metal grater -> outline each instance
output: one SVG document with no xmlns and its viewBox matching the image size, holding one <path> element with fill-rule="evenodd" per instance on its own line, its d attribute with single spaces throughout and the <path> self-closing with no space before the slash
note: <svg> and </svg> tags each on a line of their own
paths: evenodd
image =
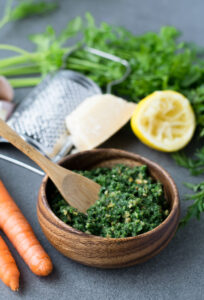
<svg viewBox="0 0 204 300">
<path fill-rule="evenodd" d="M 53 160 L 57 157 L 60 158 L 58 154 L 65 144 L 67 144 L 68 135 L 65 124 L 65 117 L 70 113 L 86 98 L 96 94 L 101 94 L 100 88 L 91 80 L 79 73 L 68 70 L 62 70 L 54 74 L 49 75 L 35 88 L 32 91 L 20 104 L 7 123 L 20 135 L 27 141 L 39 149 L 44 154 Z"/>
<path fill-rule="evenodd" d="M 75 152 L 77 149 L 72 149 L 73 144 L 69 134 L 65 126 L 65 117 L 73 111 L 81 102 L 87 98 L 97 94 L 101 94 L 100 88 L 91 80 L 79 73 L 69 70 L 61 70 L 54 74 L 48 75 L 19 105 L 7 123 L 20 135 L 28 142 L 33 145 L 45 155 L 56 162 L 66 155 L 71 150 Z M 121 64 L 125 67 L 125 72 L 121 78 L 112 81 L 107 84 L 107 93 L 111 93 L 112 87 L 124 81 L 129 75 L 131 71 L 131 67 L 127 61 L 109 53 L 83 45 L 81 48 L 90 53 Z M 43 175 L 43 172 L 17 160 L 0 154 L 0 159 L 2 159 L 30 170 L 38 174 Z M 78 50 L 76 48 L 66 55 L 65 60 L 72 52 Z M 0 142 L 7 142 L 1 138 L 0 138 Z"/>
</svg>

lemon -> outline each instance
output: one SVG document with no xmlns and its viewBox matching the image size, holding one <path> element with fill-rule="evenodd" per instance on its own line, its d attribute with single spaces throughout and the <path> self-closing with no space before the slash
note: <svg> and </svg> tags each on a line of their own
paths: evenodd
<svg viewBox="0 0 204 300">
<path fill-rule="evenodd" d="M 189 101 L 181 94 L 174 91 L 167 90 L 165 91 L 157 91 L 151 94 L 139 102 L 131 118 L 131 126 L 134 133 L 142 142 L 150 147 L 161 151 L 170 152 L 176 151 L 184 147 L 191 139 L 195 130 L 196 124 L 194 113 Z"/>
</svg>

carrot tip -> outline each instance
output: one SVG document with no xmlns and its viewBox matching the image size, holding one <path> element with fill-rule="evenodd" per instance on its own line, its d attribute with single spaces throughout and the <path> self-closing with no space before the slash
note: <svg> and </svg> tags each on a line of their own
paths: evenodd
<svg viewBox="0 0 204 300">
<path fill-rule="evenodd" d="M 10 287 L 12 291 L 17 292 L 19 291 L 19 287 L 18 287 L 14 285 L 12 286 L 10 286 Z"/>
<path fill-rule="evenodd" d="M 45 259 L 41 260 L 38 264 L 39 265 L 32 268 L 31 269 L 36 275 L 41 276 L 45 276 L 49 275 L 52 271 L 53 267 L 51 260 L 47 257 L 47 259 Z"/>
<path fill-rule="evenodd" d="M 10 280 L 10 284 L 9 285 L 12 291 L 18 291 L 19 289 L 19 280 L 16 280 L 16 278 L 11 278 Z"/>
</svg>

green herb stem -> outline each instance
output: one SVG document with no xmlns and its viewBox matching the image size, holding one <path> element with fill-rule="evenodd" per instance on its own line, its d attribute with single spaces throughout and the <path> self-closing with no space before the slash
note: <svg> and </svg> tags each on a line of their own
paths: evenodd
<svg viewBox="0 0 204 300">
<path fill-rule="evenodd" d="M 80 65 L 70 63 L 66 65 L 67 69 L 79 71 L 84 71 L 84 73 L 88 72 L 92 75 L 91 76 L 93 75 L 92 70 L 93 70 L 92 68 L 88 68 L 88 67 L 84 65 Z M 97 70 L 97 74 L 104 75 L 104 72 L 108 71 L 106 70 L 107 71 L 103 70 Z"/>
<path fill-rule="evenodd" d="M 20 76 L 27 75 L 40 74 L 40 68 L 38 66 L 34 65 L 28 65 L 24 66 L 20 65 L 19 66 L 6 68 L 4 69 L 0 69 L 0 72 L 2 76 L 8 76 L 6 77 L 15 76 Z"/>
<path fill-rule="evenodd" d="M 35 54 L 34 54 L 27 56 L 28 55 L 16 56 L 15 56 L 7 58 L 0 60 L 0 74 L 2 68 L 6 68 L 11 66 L 13 67 L 15 65 L 29 63 L 31 61 L 35 61 L 37 57 Z"/>
<path fill-rule="evenodd" d="M 20 78 L 10 79 L 8 80 L 9 82 L 12 86 L 12 87 L 17 88 L 26 87 L 30 87 L 35 86 L 41 82 L 42 78 L 43 77 L 33 77 L 29 78 L 25 77 L 27 78 Z"/>
<path fill-rule="evenodd" d="M 11 51 L 16 52 L 23 55 L 28 55 L 29 57 L 30 53 L 29 52 L 16 46 L 9 45 L 5 44 L 0 44 L 0 50 L 7 50 Z"/>
<path fill-rule="evenodd" d="M 7 22 L 8 24 L 9 18 L 6 14 L 0 21 L 0 29 L 4 27 L 5 24 L 6 26 Z"/>
<path fill-rule="evenodd" d="M 11 10 L 12 6 L 13 0 L 8 0 L 6 4 L 5 11 L 3 16 L 1 20 L 0 21 L 0 29 L 4 27 L 4 25 L 5 25 L 9 22 Z"/>
<path fill-rule="evenodd" d="M 5 0 L 6 4 L 3 17 L 0 21 L 0 29 L 5 26 L 8 22 L 20 20 L 29 17 L 36 15 L 40 15 L 47 14 L 55 10 L 59 7 L 58 6 L 57 2 L 47 3 L 49 2 L 42 0 L 44 1 L 27 0 L 21 1 L 12 7 L 13 5 L 13 0 Z"/>
<path fill-rule="evenodd" d="M 101 64 L 96 63 L 89 61 L 87 61 L 71 57 L 69 58 L 68 59 L 67 66 L 69 67 L 71 65 L 76 67 L 76 68 L 80 69 L 80 67 L 83 69 L 89 69 L 87 70 L 93 69 L 97 70 L 97 73 L 100 69 L 102 71 L 106 71 L 110 69 L 105 66 Z"/>
</svg>

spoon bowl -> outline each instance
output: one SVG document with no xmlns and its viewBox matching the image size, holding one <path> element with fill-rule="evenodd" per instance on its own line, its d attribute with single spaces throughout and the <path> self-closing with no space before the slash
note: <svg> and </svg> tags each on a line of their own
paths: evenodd
<svg viewBox="0 0 204 300">
<path fill-rule="evenodd" d="M 121 163 L 131 167 L 143 164 L 147 165 L 151 176 L 163 184 L 165 195 L 170 207 L 170 214 L 159 226 L 148 232 L 134 237 L 120 238 L 105 238 L 87 234 L 75 229 L 61 221 L 52 211 L 49 205 L 49 201 L 53 194 L 55 188 L 50 179 L 46 176 L 43 180 L 39 191 L 39 195 L 37 207 L 38 218 L 42 229 L 47 238 L 54 247 L 66 256 L 76 261 L 86 265 L 103 268 L 116 268 L 129 266 L 146 261 L 157 254 L 164 249 L 173 237 L 177 229 L 179 220 L 179 199 L 176 186 L 170 175 L 159 165 L 139 155 L 128 152 L 115 149 L 95 149 L 78 153 L 67 157 L 61 161 L 61 165 L 72 170 L 86 170 L 98 167 L 112 167 L 117 164 Z"/>
</svg>

